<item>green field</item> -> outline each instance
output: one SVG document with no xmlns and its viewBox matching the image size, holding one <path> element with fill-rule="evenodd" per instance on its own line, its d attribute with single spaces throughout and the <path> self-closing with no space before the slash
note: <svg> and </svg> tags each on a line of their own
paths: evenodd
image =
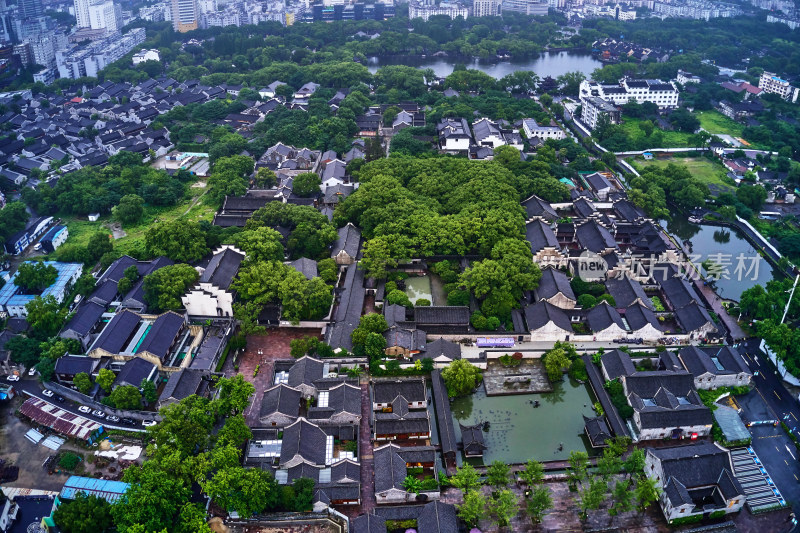
<svg viewBox="0 0 800 533">
<path fill-rule="evenodd" d="M 742 137 L 743 125 L 734 121 L 727 117 L 716 111 L 701 111 L 696 113 L 696 117 L 698 118 L 703 129 L 712 134 L 726 134 L 738 138 Z"/>
<path fill-rule="evenodd" d="M 658 147 L 649 145 L 645 140 L 647 138 L 644 133 L 638 126 L 643 120 L 630 118 L 625 118 L 622 127 L 625 132 L 631 140 L 631 145 L 638 146 L 647 145 L 647 148 L 681 148 L 693 146 L 690 140 L 693 134 L 676 131 L 665 131 L 656 127 L 653 133 L 660 132 L 662 136 L 662 141 Z"/>
<path fill-rule="evenodd" d="M 144 215 L 141 222 L 135 225 L 122 227 L 126 235 L 114 241 L 114 247 L 121 253 L 126 253 L 141 244 L 145 233 L 150 226 L 157 222 L 173 221 L 179 219 L 196 222 L 203 220 L 212 221 L 216 209 L 203 203 L 200 197 L 206 189 L 202 188 L 189 188 L 186 196 L 180 204 L 170 207 L 146 207 Z M 93 234 L 102 229 L 110 232 L 109 228 L 114 222 L 110 214 L 102 216 L 97 222 L 90 222 L 84 217 L 67 216 L 62 217 L 63 223 L 67 225 L 69 234 L 66 244 L 85 246 Z"/>
<path fill-rule="evenodd" d="M 670 163 L 686 166 L 693 176 L 709 186 L 712 190 L 712 194 L 726 191 L 733 191 L 735 187 L 726 176 L 726 172 L 723 166 L 719 163 L 711 161 L 704 157 L 691 158 L 685 157 L 667 157 L 646 161 L 638 158 L 634 161 L 630 161 L 638 171 L 648 166 L 654 166 L 663 167 Z"/>
</svg>

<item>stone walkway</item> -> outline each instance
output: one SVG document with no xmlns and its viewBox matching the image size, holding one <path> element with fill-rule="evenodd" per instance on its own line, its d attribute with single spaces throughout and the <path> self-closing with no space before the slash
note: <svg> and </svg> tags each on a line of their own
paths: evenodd
<svg viewBox="0 0 800 533">
<path fill-rule="evenodd" d="M 359 431 L 359 446 L 361 465 L 361 484 L 362 498 L 361 511 L 365 513 L 371 512 L 376 507 L 373 470 L 374 466 L 373 451 L 373 447 L 371 439 L 370 422 L 372 408 L 369 391 L 369 384 L 364 379 L 361 384 L 361 423 Z"/>
</svg>

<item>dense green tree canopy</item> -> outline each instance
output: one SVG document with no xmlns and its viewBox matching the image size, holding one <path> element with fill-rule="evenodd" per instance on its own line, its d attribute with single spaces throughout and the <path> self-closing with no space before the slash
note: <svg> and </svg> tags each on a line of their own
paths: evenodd
<svg viewBox="0 0 800 533">
<path fill-rule="evenodd" d="M 145 276 L 143 284 L 145 299 L 152 311 L 157 312 L 169 310 L 175 310 L 183 308 L 181 298 L 186 292 L 199 278 L 197 270 L 186 264 L 176 264 L 163 267 Z"/>
</svg>

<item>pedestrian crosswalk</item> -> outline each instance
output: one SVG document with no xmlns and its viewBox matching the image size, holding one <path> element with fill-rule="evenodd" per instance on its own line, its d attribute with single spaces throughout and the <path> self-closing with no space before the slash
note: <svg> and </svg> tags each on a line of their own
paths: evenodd
<svg viewBox="0 0 800 533">
<path fill-rule="evenodd" d="M 744 447 L 730 450 L 735 476 L 742 486 L 747 499 L 746 504 L 753 514 L 778 507 L 783 507 L 787 505 L 785 500 L 775 485 L 772 479 L 755 452 L 751 447 Z"/>
</svg>

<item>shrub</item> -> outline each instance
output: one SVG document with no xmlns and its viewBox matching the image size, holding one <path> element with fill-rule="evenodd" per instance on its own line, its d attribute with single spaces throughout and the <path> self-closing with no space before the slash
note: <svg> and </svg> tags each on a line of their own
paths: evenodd
<svg viewBox="0 0 800 533">
<path fill-rule="evenodd" d="M 589 309 L 593 307 L 597 304 L 597 299 L 590 294 L 583 294 L 577 297 L 577 303 L 580 307 L 585 309 Z"/>
<path fill-rule="evenodd" d="M 573 379 L 584 382 L 588 380 L 588 374 L 583 360 L 579 358 L 573 360 L 568 371 L 568 375 Z"/>
<path fill-rule="evenodd" d="M 622 384 L 617 380 L 613 380 L 606 382 L 605 387 L 611 399 L 612 403 L 617 410 L 620 416 L 624 419 L 629 418 L 633 416 L 633 410 L 627 401 Z"/>
<path fill-rule="evenodd" d="M 66 470 L 73 471 L 78 465 L 82 459 L 81 455 L 71 452 L 64 452 L 61 456 L 59 460 L 59 467 L 63 468 Z"/>
<path fill-rule="evenodd" d="M 415 303 L 415 306 L 421 307 L 424 306 L 431 306 L 431 301 L 427 299 L 423 298 L 419 298 Z"/>
<path fill-rule="evenodd" d="M 470 299 L 470 293 L 467 291 L 459 289 L 454 289 L 448 293 L 447 298 L 447 306 L 468 306 Z"/>
</svg>

